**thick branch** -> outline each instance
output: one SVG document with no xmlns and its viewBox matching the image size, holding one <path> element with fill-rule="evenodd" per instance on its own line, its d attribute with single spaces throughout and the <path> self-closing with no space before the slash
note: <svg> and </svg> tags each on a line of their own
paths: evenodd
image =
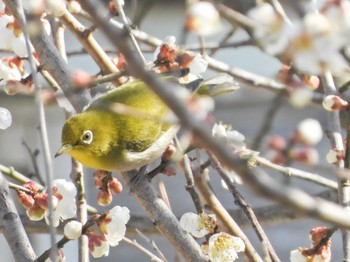
<svg viewBox="0 0 350 262">
<path fill-rule="evenodd" d="M 199 246 L 193 238 L 186 232 L 182 229 L 177 219 L 164 202 L 158 195 L 144 174 L 137 173 L 136 171 L 131 171 L 123 174 L 123 178 L 126 183 L 131 189 L 131 193 L 138 201 L 144 209 L 145 209 L 156 228 L 172 243 L 180 254 L 188 261 L 206 261 L 206 258 L 203 254 Z"/>
<path fill-rule="evenodd" d="M 34 261 L 36 257 L 20 219 L 14 203 L 11 196 L 7 181 L 0 171 L 0 219 L 2 222 L 2 232 L 7 241 L 10 248 L 16 261 L 21 262 Z"/>
</svg>

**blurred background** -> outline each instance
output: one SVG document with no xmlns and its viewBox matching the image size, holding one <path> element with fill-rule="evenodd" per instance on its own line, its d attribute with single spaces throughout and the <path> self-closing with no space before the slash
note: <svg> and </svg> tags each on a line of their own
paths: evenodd
<svg viewBox="0 0 350 262">
<path fill-rule="evenodd" d="M 10 96 L 0 93 L 0 106 L 8 109 L 13 115 L 13 124 L 9 129 L 0 132 L 0 164 L 7 166 L 12 166 L 17 170 L 25 174 L 33 174 L 33 166 L 30 156 L 24 146 L 24 140 L 33 151 L 41 148 L 38 132 L 38 117 L 33 97 L 22 95 Z M 216 122 L 221 121 L 226 124 L 231 124 L 233 128 L 244 134 L 248 143 L 252 142 L 264 121 L 265 115 L 275 96 L 273 92 L 247 86 L 242 84 L 240 89 L 232 94 L 217 98 L 214 115 Z M 140 25 L 140 29 L 160 39 L 164 39 L 167 35 L 174 35 L 178 39 L 182 39 L 185 10 L 184 1 L 140 1 L 137 4 L 149 5 L 150 9 L 145 15 Z M 311 228 L 325 224 L 319 221 L 304 219 L 273 225 L 263 225 L 266 232 L 282 261 L 289 261 L 289 252 L 301 246 L 310 247 L 309 232 Z M 278 60 L 265 54 L 255 47 L 248 46 L 244 47 L 223 49 L 214 54 L 214 58 L 235 67 L 240 68 L 261 75 L 274 78 L 281 66 Z M 296 125 L 302 120 L 309 117 L 320 120 L 324 130 L 327 128 L 326 112 L 310 106 L 302 109 L 291 108 L 286 98 L 284 104 L 274 120 L 272 129 L 269 134 L 280 134 L 287 137 L 293 135 Z M 160 175 L 168 191 L 171 207 L 175 215 L 179 217 L 186 212 L 196 211 L 185 188 L 186 182 L 180 172 L 176 177 L 167 177 Z M 53 156 L 60 144 L 61 128 L 65 119 L 64 111 L 55 105 L 46 107 L 46 114 L 50 147 Z M 118 246 L 110 249 L 110 256 L 90 261 L 149 261 L 148 257 L 126 244 L 122 242 Z M 131 214 L 135 216 L 146 216 L 144 211 L 129 193 L 126 186 L 122 194 L 115 197 L 111 206 L 117 205 L 126 206 L 131 210 Z M 316 167 L 296 166 L 306 170 L 310 170 L 331 178 L 331 168 L 327 165 L 324 157 L 330 146 L 325 136 L 318 146 L 320 154 L 320 165 Z M 84 55 L 69 56 L 69 64 L 72 69 L 82 69 L 92 74 L 96 74 L 100 71 L 90 57 Z M 219 198 L 228 210 L 233 210 L 237 208 L 230 193 L 222 188 L 220 179 L 216 174 L 211 176 L 212 185 Z M 54 172 L 55 178 L 69 178 L 71 167 L 69 156 L 62 156 L 54 160 Z M 176 261 L 176 256 L 174 250 L 166 239 L 154 233 L 148 237 L 153 240 L 169 261 Z M 262 198 L 242 184 L 239 189 L 248 202 L 254 207 L 261 207 L 273 203 Z M 30 234 L 35 250 L 39 254 L 48 248 L 50 243 L 46 234 Z M 97 191 L 93 184 L 92 170 L 86 170 L 87 197 L 90 204 L 97 207 L 96 198 Z M 339 231 L 332 238 L 333 261 L 340 261 L 342 256 Z M 291 178 L 291 183 L 306 190 L 310 193 L 321 192 L 324 188 Z M 65 246 L 64 250 L 68 262 L 77 260 L 77 245 L 75 240 Z M 229 30 L 230 26 L 223 21 L 222 31 L 215 35 L 205 39 L 207 43 L 219 42 Z M 258 251 L 262 254 L 261 244 L 252 229 L 245 226 L 244 230 Z M 66 31 L 67 51 L 81 50 L 81 45 Z M 0 248 L 2 256 L 8 259 L 0 261 L 11 261 L 12 255 L 3 237 L 0 234 Z M 96 33 L 96 37 L 103 47 L 110 49 L 111 45 L 100 35 Z M 247 38 L 246 34 L 242 31 L 235 34 L 231 41 L 238 41 Z M 186 39 L 187 43 L 198 43 L 198 38 L 190 33 Z M 225 1 L 232 5 L 240 2 L 238 6 L 245 8 L 249 1 Z M 128 15 L 132 18 L 134 13 L 133 0 L 126 9 Z M 129 235 L 130 238 L 135 238 L 143 245 L 150 248 L 148 244 L 137 235 Z M 39 152 L 38 160 L 40 171 L 44 171 L 42 156 Z M 284 180 L 283 176 L 268 172 L 278 179 Z M 217 73 L 209 71 L 203 77 L 209 77 Z M 104 212 L 110 208 L 99 207 L 99 211 Z M 148 53 L 147 58 L 152 60 L 153 53 Z M 24 212 L 20 206 L 19 211 Z"/>
</svg>

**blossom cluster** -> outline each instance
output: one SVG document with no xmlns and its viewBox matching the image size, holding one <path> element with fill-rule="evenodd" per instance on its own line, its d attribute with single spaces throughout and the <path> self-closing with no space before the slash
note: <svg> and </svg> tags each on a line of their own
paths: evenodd
<svg viewBox="0 0 350 262">
<path fill-rule="evenodd" d="M 88 237 L 88 246 L 89 250 L 93 257 L 97 258 L 104 256 L 108 256 L 109 252 L 110 246 L 114 247 L 118 245 L 120 241 L 124 238 L 126 231 L 126 224 L 130 218 L 129 209 L 126 207 L 116 206 L 109 210 L 103 215 L 96 214 L 91 216 L 90 220 L 86 223 L 90 225 L 85 228 L 83 233 L 83 227 L 81 223 L 74 220 L 70 221 L 65 225 L 64 229 L 64 233 L 65 237 L 71 240 L 77 239 L 79 237 L 83 234 Z"/>
<path fill-rule="evenodd" d="M 333 73 L 341 73 L 348 70 L 348 65 L 341 52 L 349 43 L 350 21 L 349 23 L 350 5 L 348 1 L 317 1 L 317 5 L 313 6 L 303 17 L 292 22 L 285 18 L 273 8 L 270 4 L 264 3 L 252 9 L 248 12 L 248 16 L 256 22 L 254 30 L 254 36 L 263 48 L 269 53 L 273 55 L 280 55 L 286 60 L 291 62 L 295 68 L 306 74 L 319 75 L 330 70 Z"/>
<path fill-rule="evenodd" d="M 245 250 L 245 245 L 242 239 L 222 232 L 217 232 L 217 223 L 216 216 L 212 214 L 201 213 L 197 215 L 197 214 L 190 212 L 183 214 L 180 220 L 180 224 L 182 228 L 196 238 L 208 237 L 208 241 L 202 245 L 202 251 L 209 256 L 210 261 L 215 262 L 220 262 L 233 261 L 238 259 L 238 253 Z"/>
<path fill-rule="evenodd" d="M 76 194 L 76 188 L 72 182 L 67 181 L 63 179 L 58 179 L 53 181 L 52 186 L 52 193 L 51 200 L 49 200 L 49 195 L 47 190 L 40 192 L 38 184 L 32 181 L 28 182 L 23 185 L 24 188 L 28 189 L 28 191 L 24 191 L 20 190 L 17 193 L 17 198 L 19 202 L 26 210 L 26 212 L 30 220 L 34 221 L 38 221 L 44 218 L 48 224 L 49 222 L 49 205 L 48 201 L 51 201 L 53 211 L 51 215 L 52 222 L 52 226 L 57 227 L 61 220 L 65 220 L 74 217 L 76 214 L 76 202 L 75 198 Z"/>
</svg>

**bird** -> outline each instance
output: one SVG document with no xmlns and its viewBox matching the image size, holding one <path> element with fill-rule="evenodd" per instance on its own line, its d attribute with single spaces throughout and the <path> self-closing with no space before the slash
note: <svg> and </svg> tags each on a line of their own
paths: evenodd
<svg viewBox="0 0 350 262">
<path fill-rule="evenodd" d="M 56 157 L 62 154 L 66 153 L 85 166 L 94 169 L 124 172 L 139 168 L 158 159 L 176 135 L 179 129 L 178 125 L 166 123 L 165 119 L 170 110 L 165 103 L 140 80 L 133 80 L 110 91 L 96 99 L 86 110 L 67 119 L 62 129 L 61 146 L 54 156 Z"/>
</svg>

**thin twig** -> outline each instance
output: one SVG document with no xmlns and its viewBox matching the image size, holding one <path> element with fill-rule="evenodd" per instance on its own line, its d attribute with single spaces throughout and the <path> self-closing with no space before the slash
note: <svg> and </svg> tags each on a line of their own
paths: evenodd
<svg viewBox="0 0 350 262">
<path fill-rule="evenodd" d="M 222 17 L 235 26 L 237 25 L 248 32 L 258 26 L 257 22 L 245 15 L 226 6 L 220 3 L 216 3 L 216 7 Z"/>
<path fill-rule="evenodd" d="M 172 162 L 173 161 L 167 160 L 162 160 L 160 164 L 152 170 L 151 171 L 147 173 L 147 177 L 150 181 L 151 180 L 157 175 L 162 172 L 165 167 L 169 166 Z"/>
<path fill-rule="evenodd" d="M 117 67 L 107 55 L 104 51 L 100 45 L 93 36 L 91 31 L 83 26 L 69 11 L 66 11 L 64 15 L 60 17 L 60 21 L 70 30 L 82 45 L 84 48 L 91 56 L 104 73 L 105 74 L 118 72 L 119 71 Z"/>
<path fill-rule="evenodd" d="M 225 182 L 233 196 L 237 205 L 241 208 L 251 224 L 263 246 L 267 249 L 270 259 L 275 262 L 279 262 L 280 260 L 277 255 L 266 234 L 260 224 L 253 210 L 249 204 L 248 204 L 227 175 L 222 169 L 217 161 L 213 160 L 214 161 L 214 165 L 217 171 L 220 176 Z"/>
<path fill-rule="evenodd" d="M 31 158 L 34 170 L 34 175 L 42 185 L 45 185 L 45 183 L 40 173 L 40 172 L 37 161 L 37 157 L 39 153 L 39 151 L 38 150 L 32 151 L 27 143 L 23 140 L 22 143 L 25 147 L 27 151 Z"/>
<path fill-rule="evenodd" d="M 263 119 L 261 127 L 260 127 L 254 140 L 251 147 L 253 151 L 254 150 L 259 151 L 262 143 L 263 139 L 270 130 L 272 126 L 274 120 L 279 110 L 283 104 L 283 98 L 285 94 L 285 92 L 283 91 L 279 91 L 275 96 L 272 101 L 269 108 L 266 113 L 264 118 Z"/>
<path fill-rule="evenodd" d="M 249 261 L 262 261 L 262 260 L 253 246 L 250 241 L 240 227 L 232 218 L 226 209 L 217 198 L 209 186 L 204 176 L 206 171 L 201 169 L 197 167 L 193 172 L 196 185 L 202 197 L 208 204 L 212 209 L 217 216 L 220 222 L 219 224 L 223 229 L 227 230 L 234 235 L 241 238 L 245 244 L 245 253 L 249 259 Z"/>
<path fill-rule="evenodd" d="M 26 193 L 31 194 L 33 193 L 33 191 L 25 187 L 15 184 L 11 182 L 8 182 L 8 187 L 17 191 L 22 191 Z"/>
<path fill-rule="evenodd" d="M 15 170 L 15 169 L 11 167 L 7 167 L 3 165 L 0 164 L 0 172 L 1 172 L 6 175 L 19 182 L 24 183 L 31 181 L 32 180 L 28 177 Z M 45 186 L 39 185 L 38 184 L 39 190 L 43 190 Z"/>
<path fill-rule="evenodd" d="M 201 202 L 198 194 L 195 188 L 193 173 L 191 168 L 191 164 L 189 158 L 187 154 L 184 154 L 182 159 L 183 160 L 179 161 L 178 165 L 184 174 L 186 179 L 186 189 L 189 193 L 195 206 L 196 210 L 198 214 L 203 213 L 203 206 Z M 175 139 L 175 144 L 179 151 L 183 153 L 183 147 L 182 149 L 181 144 L 179 141 L 177 137 Z"/>
<path fill-rule="evenodd" d="M 141 50 L 134 36 L 130 26 L 129 23 L 128 18 L 127 18 L 120 0 L 115 0 L 120 15 L 124 24 L 124 28 L 129 36 L 130 39 L 136 51 L 136 52 L 143 62 L 145 65 L 147 62 L 141 51 Z"/>
<path fill-rule="evenodd" d="M 165 186 L 164 182 L 158 177 L 157 178 L 157 182 L 160 193 L 160 195 L 163 200 L 168 207 L 170 211 L 171 210 L 171 206 L 170 202 Z"/>
<path fill-rule="evenodd" d="M 163 262 L 165 261 L 159 258 L 148 250 L 139 244 L 136 240 L 132 240 L 125 237 L 124 236 L 123 241 L 126 243 L 134 247 L 139 250 L 146 255 L 151 259 L 151 261 Z"/>
<path fill-rule="evenodd" d="M 73 175 L 72 173 L 73 179 L 74 180 L 77 187 L 77 213 L 78 221 L 80 221 L 84 225 L 87 221 L 87 204 L 85 196 L 86 192 L 85 191 L 84 174 L 82 165 L 78 162 L 76 160 L 72 159 L 72 169 Z M 79 261 L 82 262 L 87 262 L 89 261 L 89 257 L 88 238 L 86 235 L 82 235 L 79 239 Z"/>
<path fill-rule="evenodd" d="M 187 154 L 183 155 L 183 159 L 179 162 L 179 166 L 184 174 L 186 179 L 187 184 L 186 185 L 186 191 L 188 191 L 190 195 L 195 206 L 196 210 L 198 214 L 203 213 L 203 206 L 201 202 L 200 198 L 195 188 L 195 186 L 192 169 L 191 170 L 191 165 Z"/>
<path fill-rule="evenodd" d="M 228 44 L 227 42 L 235 33 L 237 31 L 238 27 L 232 27 L 232 28 L 223 38 L 217 45 L 218 45 L 218 47 L 214 49 L 212 49 L 208 55 L 211 56 L 213 56 L 217 51 L 221 50 L 221 46 L 224 46 Z M 204 48 L 208 47 L 207 46 L 207 43 L 206 46 Z"/>
<path fill-rule="evenodd" d="M 150 239 L 138 229 L 136 228 L 135 230 L 137 234 L 143 238 L 146 242 L 150 244 L 150 245 L 161 258 L 163 261 L 167 261 L 165 257 L 156 244 L 155 241 L 154 241 Z"/>
<path fill-rule="evenodd" d="M 336 182 L 314 173 L 312 173 L 295 168 L 291 167 L 287 167 L 276 164 L 262 157 L 258 156 L 254 158 L 259 166 L 267 168 L 278 171 L 283 174 L 289 177 L 294 177 L 315 183 L 326 187 L 333 190 L 338 190 L 338 186 Z M 249 153 L 246 154 L 249 155 Z"/>
</svg>

